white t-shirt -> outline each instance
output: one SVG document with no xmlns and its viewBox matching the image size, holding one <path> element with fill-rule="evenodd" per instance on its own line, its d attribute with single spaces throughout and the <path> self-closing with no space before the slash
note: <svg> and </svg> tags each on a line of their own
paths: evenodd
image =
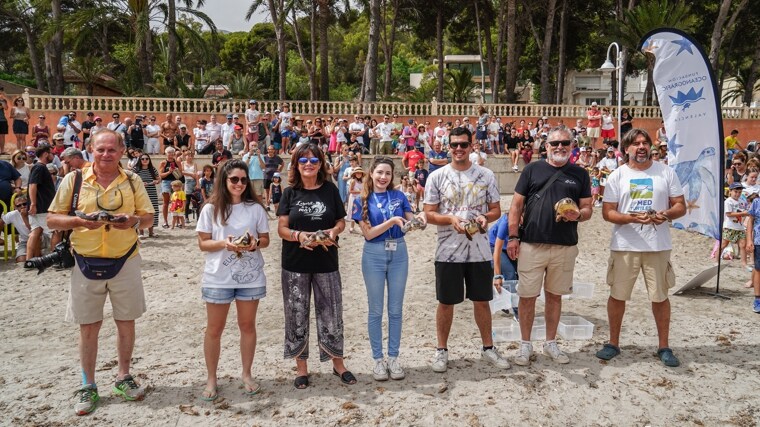
<svg viewBox="0 0 760 427">
<path fill-rule="evenodd" d="M 2 220 L 5 224 L 11 224 L 14 226 L 19 237 L 19 242 L 24 242 L 28 241 L 29 236 L 30 232 L 29 228 L 25 224 L 21 215 L 17 210 L 13 210 L 1 216 Z"/>
<path fill-rule="evenodd" d="M 602 118 L 602 124 L 601 129 L 604 130 L 610 130 L 614 129 L 613 119 L 613 115 L 604 115 L 603 113 Z"/>
<path fill-rule="evenodd" d="M 458 171 L 449 164 L 438 169 L 429 175 L 425 188 L 424 204 L 438 204 L 438 213 L 455 215 L 466 221 L 488 212 L 488 204 L 500 201 L 499 191 L 494 173 L 487 168 L 473 164 L 467 171 Z M 487 234 L 477 234 L 472 236 L 472 241 L 468 240 L 465 234 L 458 234 L 451 225 L 437 226 L 438 243 L 435 257 L 435 261 L 456 263 L 489 261 L 492 255 L 488 241 Z"/>
<path fill-rule="evenodd" d="M 69 123 L 70 125 L 67 125 L 64 134 L 64 146 L 70 146 L 74 144 L 72 138 L 79 134 L 73 129 L 72 125 L 81 131 L 82 124 L 75 120 L 71 121 L 70 119 Z"/>
<path fill-rule="evenodd" d="M 481 151 L 482 152 L 473 152 L 469 155 L 469 159 L 471 163 L 475 164 L 479 164 L 479 157 L 480 159 L 481 157 L 484 162 L 487 160 L 487 156 L 485 152 Z"/>
<path fill-rule="evenodd" d="M 224 250 L 212 252 L 204 252 L 205 260 L 205 265 L 201 283 L 203 287 L 216 288 L 253 288 L 266 286 L 266 278 L 264 272 L 264 260 L 260 250 L 249 252 L 242 252 L 240 258 L 237 253 Z M 266 211 L 259 204 L 251 203 L 240 203 L 232 206 L 232 211 L 226 225 L 222 225 L 218 218 L 214 218 L 214 206 L 210 204 L 204 205 L 197 223 L 196 231 L 210 233 L 213 240 L 226 240 L 228 236 L 241 236 L 248 230 L 256 239 L 262 233 L 269 233 Z"/>
<path fill-rule="evenodd" d="M 293 117 L 292 112 L 280 112 L 279 116 L 280 122 L 281 120 L 280 130 L 282 131 L 291 129 L 292 115 Z"/>
<path fill-rule="evenodd" d="M 247 123 L 249 124 L 254 123 L 258 123 L 260 114 L 258 110 L 255 110 L 250 108 L 245 111 L 245 118 Z"/>
<path fill-rule="evenodd" d="M 234 133 L 234 127 L 236 126 L 233 122 L 232 124 L 224 123 L 221 127 L 221 137 L 223 142 L 223 146 L 228 149 L 231 142 L 231 138 Z"/>
<path fill-rule="evenodd" d="M 354 122 L 349 125 L 349 132 L 353 133 L 354 131 L 358 131 L 362 132 L 360 135 L 356 136 L 356 140 L 359 144 L 363 144 L 363 133 L 365 129 L 364 124 L 362 123 Z"/>
<path fill-rule="evenodd" d="M 622 213 L 635 212 L 642 212 L 652 209 L 658 212 L 669 209 L 669 198 L 683 195 L 683 188 L 674 170 L 664 164 L 657 162 L 653 162 L 650 168 L 644 171 L 633 170 L 626 164 L 618 168 L 609 175 L 602 202 L 617 203 L 617 211 Z M 645 252 L 670 250 L 672 246 L 669 225 L 665 223 L 656 226 L 648 224 L 644 225 L 633 223 L 624 225 L 614 224 L 613 229 L 610 249 L 617 251 Z"/>
<path fill-rule="evenodd" d="M 746 211 L 746 207 L 744 205 L 741 200 L 735 200 L 729 196 L 724 202 L 724 213 L 733 213 L 741 211 Z M 724 214 L 724 218 L 723 229 L 738 230 L 744 231 L 746 228 L 742 222 L 742 218 L 738 217 L 730 217 Z"/>
<path fill-rule="evenodd" d="M 380 141 L 385 142 L 389 142 L 392 140 L 391 133 L 394 128 L 390 123 L 381 122 L 375 128 L 379 135 Z"/>
<path fill-rule="evenodd" d="M 745 184 L 742 194 L 743 195 L 745 199 L 751 195 L 760 193 L 760 184 L 751 185 L 747 185 Z"/>
<path fill-rule="evenodd" d="M 212 123 L 210 122 L 206 124 L 205 130 L 208 132 L 208 140 L 214 142 L 221 137 L 222 127 L 219 123 Z"/>
<path fill-rule="evenodd" d="M 597 167 L 601 170 L 605 167 L 610 171 L 614 171 L 618 166 L 618 161 L 615 157 L 609 158 L 610 157 L 606 157 L 601 160 L 600 160 L 596 166 Z"/>
<path fill-rule="evenodd" d="M 158 140 L 160 133 L 160 126 L 158 125 L 149 125 L 145 126 L 146 136 L 151 140 Z M 146 135 L 151 134 L 156 135 L 154 136 L 148 136 Z"/>
</svg>

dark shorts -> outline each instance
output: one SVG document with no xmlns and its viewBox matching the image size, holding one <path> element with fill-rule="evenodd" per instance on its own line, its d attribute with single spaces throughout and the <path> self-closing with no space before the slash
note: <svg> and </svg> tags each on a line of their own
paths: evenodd
<svg viewBox="0 0 760 427">
<path fill-rule="evenodd" d="M 465 297 L 472 301 L 491 301 L 493 297 L 492 279 L 493 271 L 490 261 L 462 263 L 452 263 L 435 261 L 436 297 L 441 304 L 453 305 L 463 302 Z"/>
<path fill-rule="evenodd" d="M 272 179 L 269 179 L 265 178 L 264 181 L 264 187 L 265 191 L 269 191 L 271 183 L 272 183 Z"/>
<path fill-rule="evenodd" d="M 0 121 L 0 135 L 7 135 L 8 133 L 8 122 L 4 120 L 2 121 Z"/>
<path fill-rule="evenodd" d="M 14 120 L 13 123 L 13 130 L 14 134 L 19 135 L 28 135 L 29 133 L 29 128 L 28 123 L 22 120 Z"/>
<path fill-rule="evenodd" d="M 754 248 L 754 269 L 760 271 L 760 245 L 755 245 Z"/>
</svg>

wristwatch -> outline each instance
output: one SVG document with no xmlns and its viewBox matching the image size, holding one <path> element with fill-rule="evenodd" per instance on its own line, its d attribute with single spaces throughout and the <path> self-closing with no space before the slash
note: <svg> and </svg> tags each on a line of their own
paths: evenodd
<svg viewBox="0 0 760 427">
<path fill-rule="evenodd" d="M 141 221 L 138 216 L 138 219 L 136 223 L 131 227 L 137 232 L 139 232 L 140 227 L 140 223 Z"/>
<path fill-rule="evenodd" d="M 493 276 L 493 280 L 495 280 L 499 279 L 504 280 L 504 276 L 500 274 L 499 275 L 495 275 Z"/>
</svg>

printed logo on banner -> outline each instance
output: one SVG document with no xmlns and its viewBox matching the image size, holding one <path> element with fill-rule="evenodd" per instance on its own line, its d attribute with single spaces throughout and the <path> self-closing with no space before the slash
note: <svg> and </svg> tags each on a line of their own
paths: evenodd
<svg viewBox="0 0 760 427">
<path fill-rule="evenodd" d="M 672 96 L 668 95 L 672 102 L 674 106 L 681 107 L 683 111 L 684 111 L 694 104 L 705 99 L 702 95 L 705 88 L 700 88 L 698 92 L 692 86 L 689 91 L 685 93 L 679 90 L 676 96 Z"/>
<path fill-rule="evenodd" d="M 693 55 L 692 47 L 693 45 L 690 41 L 684 38 L 683 38 L 679 40 L 674 40 L 670 42 L 679 46 L 679 50 L 676 54 L 676 56 L 680 55 L 682 52 L 687 51 L 691 54 Z"/>
</svg>

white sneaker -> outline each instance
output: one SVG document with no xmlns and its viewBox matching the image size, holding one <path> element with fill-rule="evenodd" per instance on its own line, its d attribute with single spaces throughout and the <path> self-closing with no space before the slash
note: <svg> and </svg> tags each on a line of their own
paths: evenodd
<svg viewBox="0 0 760 427">
<path fill-rule="evenodd" d="M 388 372 L 388 367 L 383 359 L 376 359 L 373 371 L 373 378 L 377 381 L 385 381 L 389 379 Z"/>
<path fill-rule="evenodd" d="M 513 169 L 514 172 L 517 172 L 518 171 L 518 167 L 517 165 L 513 165 L 512 169 Z"/>
<path fill-rule="evenodd" d="M 514 363 L 521 366 L 530 366 L 530 359 L 532 355 L 533 351 L 532 344 L 530 343 L 521 343 L 517 357 L 514 358 Z"/>
<path fill-rule="evenodd" d="M 570 361 L 568 356 L 559 349 L 556 341 L 547 341 L 544 345 L 543 350 L 545 355 L 547 355 L 556 362 L 562 364 L 566 364 Z"/>
<path fill-rule="evenodd" d="M 438 349 L 437 348 L 435 357 L 432 366 L 433 371 L 438 373 L 442 373 L 446 372 L 447 368 L 448 356 L 448 350 Z"/>
<path fill-rule="evenodd" d="M 511 366 L 507 360 L 502 356 L 499 353 L 494 347 L 490 349 L 481 351 L 481 358 L 500 368 L 505 369 L 509 369 Z"/>
<path fill-rule="evenodd" d="M 390 357 L 388 364 L 388 369 L 390 373 L 390 378 L 394 380 L 400 380 L 405 378 L 405 373 L 397 357 Z"/>
</svg>

